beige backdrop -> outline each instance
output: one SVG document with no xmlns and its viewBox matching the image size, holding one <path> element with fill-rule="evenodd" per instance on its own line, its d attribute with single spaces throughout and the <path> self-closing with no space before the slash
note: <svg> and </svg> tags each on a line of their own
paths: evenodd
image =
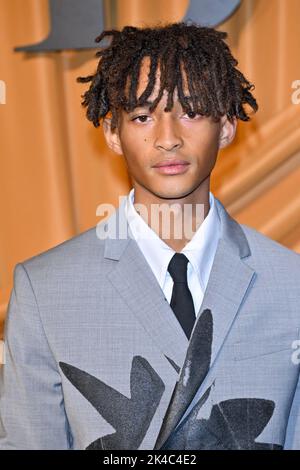
<svg viewBox="0 0 300 470">
<path fill-rule="evenodd" d="M 97 223 L 96 206 L 104 202 L 118 205 L 119 196 L 128 193 L 130 183 L 122 157 L 112 154 L 105 146 L 101 129 L 95 129 L 84 118 L 85 111 L 80 107 L 80 95 L 87 86 L 76 83 L 76 76 L 90 73 L 96 66 L 95 51 L 68 52 L 41 54 L 13 53 L 13 47 L 38 42 L 46 37 L 49 29 L 48 0 L 0 0 L 0 79 L 6 82 L 7 102 L 0 106 L 0 180 L 1 196 L 0 201 L 1 219 L 0 242 L 0 319 L 3 319 L 12 283 L 13 268 L 16 263 L 57 244 Z M 251 124 L 240 124 L 236 142 L 220 155 L 218 164 L 214 172 L 213 191 L 239 221 L 250 225 L 291 248 L 300 252 L 300 107 L 291 103 L 292 82 L 300 78 L 300 0 L 244 0 L 238 12 L 219 29 L 227 30 L 230 36 L 229 42 L 246 76 L 256 84 L 256 94 L 261 109 Z M 159 20 L 179 21 L 183 16 L 188 4 L 188 0 L 115 0 L 119 26 L 126 24 L 150 24 Z"/>
</svg>

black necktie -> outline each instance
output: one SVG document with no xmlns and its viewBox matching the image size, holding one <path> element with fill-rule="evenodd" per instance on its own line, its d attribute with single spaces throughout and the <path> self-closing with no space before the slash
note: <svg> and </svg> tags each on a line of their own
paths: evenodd
<svg viewBox="0 0 300 470">
<path fill-rule="evenodd" d="M 171 301 L 170 305 L 182 327 L 188 339 L 189 339 L 192 331 L 195 320 L 195 313 L 193 299 L 187 283 L 187 270 L 188 258 L 182 253 L 175 253 L 170 262 L 168 268 L 168 270 L 174 282 Z"/>
</svg>

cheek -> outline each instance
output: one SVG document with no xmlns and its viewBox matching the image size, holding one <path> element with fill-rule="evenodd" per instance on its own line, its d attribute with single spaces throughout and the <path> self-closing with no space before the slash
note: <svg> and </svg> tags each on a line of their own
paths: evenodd
<svg viewBox="0 0 300 470">
<path fill-rule="evenodd" d="M 126 144 L 123 144 L 123 155 L 130 173 L 133 175 L 136 175 L 142 172 L 144 166 L 143 161 L 144 159 L 142 158 L 143 154 L 142 149 L 135 145 L 134 148 L 131 146 L 126 146 Z"/>
<path fill-rule="evenodd" d="M 219 147 L 220 130 L 218 125 L 215 126 L 217 127 L 211 127 L 207 129 L 204 129 L 203 132 L 199 133 L 200 138 L 199 136 L 200 145 L 202 144 L 203 148 L 207 149 L 211 149 L 214 152 L 218 151 Z"/>
<path fill-rule="evenodd" d="M 203 144 L 211 148 L 217 148 L 219 143 L 219 137 L 220 133 L 219 130 L 219 126 L 216 126 L 216 127 L 204 129 L 203 132 L 199 133 L 202 137 Z"/>
<path fill-rule="evenodd" d="M 120 140 L 124 151 L 125 152 L 131 155 L 137 154 L 138 156 L 142 151 L 143 148 L 145 152 L 145 143 L 147 144 L 149 140 L 149 139 L 145 134 L 140 132 L 133 128 L 132 128 L 127 131 L 125 136 L 120 136 Z"/>
<path fill-rule="evenodd" d="M 219 149 L 219 143 L 218 139 L 219 135 L 218 133 L 214 133 L 214 134 L 202 132 L 199 138 L 195 141 L 192 149 L 191 150 L 195 157 L 196 164 L 200 170 L 206 169 L 207 170 L 212 170 L 216 162 L 217 157 Z"/>
<path fill-rule="evenodd" d="M 134 171 L 142 171 L 146 167 L 150 165 L 151 155 L 151 140 L 149 136 L 145 136 L 145 133 L 136 132 L 132 128 L 131 132 L 128 132 L 125 138 L 121 138 L 121 143 L 124 157 L 127 163 L 128 167 Z"/>
</svg>

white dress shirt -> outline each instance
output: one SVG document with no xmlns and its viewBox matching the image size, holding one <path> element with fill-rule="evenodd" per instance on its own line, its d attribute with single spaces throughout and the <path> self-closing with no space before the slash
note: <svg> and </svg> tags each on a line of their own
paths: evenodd
<svg viewBox="0 0 300 470">
<path fill-rule="evenodd" d="M 215 205 L 213 193 L 209 192 L 209 199 L 210 207 L 207 215 L 191 239 L 180 252 L 185 254 L 189 261 L 187 269 L 187 275 L 188 285 L 192 295 L 196 314 L 197 315 L 200 308 L 208 281 L 220 234 L 220 220 Z M 132 188 L 127 197 L 125 206 L 126 214 L 132 234 L 164 293 L 165 297 L 170 304 L 171 300 L 173 287 L 173 280 L 167 270 L 169 263 L 175 252 L 175 251 L 160 238 L 155 231 L 151 229 L 145 221 L 139 214 L 134 206 L 134 188 Z"/>
</svg>

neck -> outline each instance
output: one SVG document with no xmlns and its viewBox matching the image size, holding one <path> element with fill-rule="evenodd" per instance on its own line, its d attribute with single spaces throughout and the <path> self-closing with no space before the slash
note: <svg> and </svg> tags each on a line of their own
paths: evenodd
<svg viewBox="0 0 300 470">
<path fill-rule="evenodd" d="M 180 252 L 189 241 L 200 226 L 210 210 L 209 199 L 209 194 L 210 182 L 208 177 L 194 191 L 184 197 L 176 198 L 168 198 L 157 195 L 150 192 L 136 183 L 134 185 L 134 207 L 151 229 L 169 246 L 174 250 Z"/>
</svg>

